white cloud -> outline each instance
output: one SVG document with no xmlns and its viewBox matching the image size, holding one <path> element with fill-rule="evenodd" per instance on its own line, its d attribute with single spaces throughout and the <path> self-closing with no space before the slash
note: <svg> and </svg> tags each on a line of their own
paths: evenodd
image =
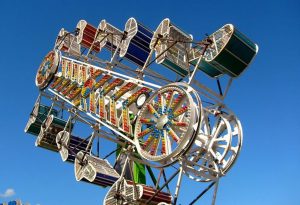
<svg viewBox="0 0 300 205">
<path fill-rule="evenodd" d="M 9 188 L 5 191 L 6 192 L 2 194 L 1 192 L 0 194 L 0 198 L 5 198 L 10 197 L 16 194 L 14 190 L 15 189 Z"/>
</svg>

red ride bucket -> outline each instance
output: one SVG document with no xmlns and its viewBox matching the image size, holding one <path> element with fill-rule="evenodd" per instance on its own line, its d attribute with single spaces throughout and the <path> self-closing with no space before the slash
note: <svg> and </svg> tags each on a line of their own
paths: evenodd
<svg viewBox="0 0 300 205">
<path fill-rule="evenodd" d="M 79 29 L 79 33 L 77 37 L 77 42 L 81 44 L 84 47 L 89 49 L 92 47 L 92 50 L 96 52 L 99 52 L 100 50 L 100 46 L 99 42 L 94 42 L 96 38 L 97 30 L 98 29 L 88 23 L 84 20 L 80 20 L 77 25 L 76 28 Z M 91 46 L 93 45 L 93 47 Z"/>
</svg>

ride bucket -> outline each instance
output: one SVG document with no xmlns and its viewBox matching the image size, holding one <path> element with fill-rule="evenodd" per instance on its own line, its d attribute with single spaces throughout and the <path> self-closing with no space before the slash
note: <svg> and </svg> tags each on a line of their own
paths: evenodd
<svg viewBox="0 0 300 205">
<path fill-rule="evenodd" d="M 33 110 L 27 123 L 24 131 L 27 133 L 37 136 L 39 135 L 41 128 L 42 124 L 47 117 L 50 110 L 50 115 L 58 116 L 58 111 L 54 109 L 51 109 L 51 107 L 44 105 L 43 105 L 38 102 L 35 105 Z"/>
<path fill-rule="evenodd" d="M 143 67 L 150 53 L 150 49 L 149 47 L 151 39 L 153 35 L 153 32 L 144 26 L 140 23 L 139 23 L 133 18 L 129 18 L 125 25 L 125 31 L 123 32 L 127 33 L 127 37 L 122 42 L 120 46 L 120 57 L 123 57 L 142 67 Z"/>
</svg>

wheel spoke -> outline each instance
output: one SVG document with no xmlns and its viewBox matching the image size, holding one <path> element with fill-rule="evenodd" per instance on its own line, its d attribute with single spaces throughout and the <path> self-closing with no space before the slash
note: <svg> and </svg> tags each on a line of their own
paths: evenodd
<svg viewBox="0 0 300 205">
<path fill-rule="evenodd" d="M 158 138 L 155 137 L 153 141 L 150 153 L 151 155 L 155 155 L 157 151 L 158 146 L 158 142 L 159 142 Z"/>
<path fill-rule="evenodd" d="M 154 130 L 154 127 L 152 126 L 148 128 L 147 128 L 138 134 L 138 138 L 140 138 L 146 135 Z"/>
<path fill-rule="evenodd" d="M 218 158 L 215 152 L 213 151 L 215 150 L 210 149 L 209 151 L 213 158 L 216 159 Z"/>
<path fill-rule="evenodd" d="M 213 138 L 214 138 L 216 139 L 223 131 L 224 133 L 224 131 L 226 128 L 226 123 L 225 125 L 224 121 L 219 121 L 218 119 L 217 126 L 214 130 L 213 134 Z"/>
<path fill-rule="evenodd" d="M 167 150 L 165 137 L 164 135 L 161 139 L 162 143 L 162 148 L 161 152 L 162 154 L 166 154 L 166 150 Z"/>
<path fill-rule="evenodd" d="M 234 136 L 239 134 L 239 130 L 238 127 L 234 127 L 234 129 L 232 131 L 232 135 Z"/>
<path fill-rule="evenodd" d="M 158 94 L 158 112 L 161 116 L 164 112 L 164 107 L 163 98 L 161 94 Z"/>
<path fill-rule="evenodd" d="M 178 107 L 182 100 L 184 99 L 185 95 L 181 93 L 179 93 L 177 98 L 172 102 L 169 109 L 168 109 L 167 113 L 172 113 L 173 111 L 174 110 Z"/>
<path fill-rule="evenodd" d="M 172 149 L 169 137 L 168 137 L 166 129 L 165 131 L 164 129 L 163 133 L 166 144 L 166 155 L 168 155 L 172 153 Z"/>
<path fill-rule="evenodd" d="M 187 127 L 188 125 L 188 123 L 186 122 L 182 122 L 172 121 L 172 125 L 180 127 Z"/>
<path fill-rule="evenodd" d="M 159 115 L 153 106 L 149 103 L 148 102 L 147 107 L 150 113 L 156 117 L 157 118 L 159 118 Z"/>
<path fill-rule="evenodd" d="M 217 148 L 221 148 L 224 149 L 224 150 L 228 148 L 228 146 L 224 144 L 219 144 L 218 143 Z"/>
<path fill-rule="evenodd" d="M 180 138 L 179 138 L 173 129 L 169 126 L 167 126 L 167 131 L 168 133 L 176 143 L 179 143 Z"/>
<path fill-rule="evenodd" d="M 239 153 L 238 152 L 239 147 L 238 146 L 236 147 L 230 147 L 230 150 L 235 154 Z"/>
<path fill-rule="evenodd" d="M 168 154 L 170 153 L 169 144 L 166 132 L 164 129 L 161 134 L 162 134 L 161 137 L 162 146 L 161 153 L 164 154 Z"/>
<path fill-rule="evenodd" d="M 184 106 L 176 110 L 173 114 L 173 118 L 175 118 L 181 115 L 187 111 L 188 110 L 188 106 Z"/>
<path fill-rule="evenodd" d="M 205 114 L 203 125 L 203 134 L 204 134 L 210 137 L 211 132 L 209 119 L 207 115 Z"/>
<path fill-rule="evenodd" d="M 151 145 L 153 140 L 154 140 L 154 138 L 151 134 L 144 143 L 143 145 L 143 149 L 145 150 Z"/>
<path fill-rule="evenodd" d="M 217 142 L 227 142 L 230 136 L 231 135 L 227 134 L 221 137 L 216 138 L 214 141 Z"/>
<path fill-rule="evenodd" d="M 168 111 L 173 100 L 174 92 L 175 91 L 171 90 L 169 91 L 168 91 L 167 95 L 166 106 L 165 113 Z"/>
<path fill-rule="evenodd" d="M 155 120 L 150 118 L 141 118 L 140 121 L 142 124 L 154 124 L 155 122 Z"/>
</svg>

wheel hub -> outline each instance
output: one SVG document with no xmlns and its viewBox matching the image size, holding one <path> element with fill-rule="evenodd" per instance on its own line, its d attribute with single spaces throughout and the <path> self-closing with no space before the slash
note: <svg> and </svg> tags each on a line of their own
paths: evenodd
<svg viewBox="0 0 300 205">
<path fill-rule="evenodd" d="M 162 115 L 162 116 L 158 118 L 156 126 L 156 128 L 160 130 L 164 129 L 165 125 L 168 123 L 168 116 L 166 115 Z"/>
</svg>

